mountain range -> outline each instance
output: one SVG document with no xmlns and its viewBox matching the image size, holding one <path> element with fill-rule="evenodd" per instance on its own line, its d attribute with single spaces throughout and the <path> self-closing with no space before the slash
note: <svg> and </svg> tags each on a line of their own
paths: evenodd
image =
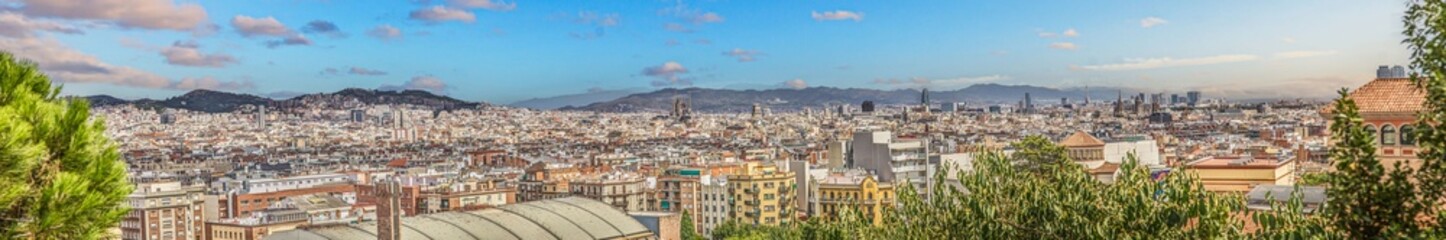
<svg viewBox="0 0 1446 240">
<path fill-rule="evenodd" d="M 148 99 L 126 100 L 106 95 L 97 95 L 84 97 L 95 107 L 122 105 L 127 104 L 142 108 L 172 108 L 203 112 L 229 112 L 249 106 L 263 106 L 282 109 L 302 107 L 314 107 L 330 109 L 350 109 L 364 104 L 401 105 L 414 105 L 440 109 L 475 108 L 488 105 L 487 103 L 471 102 L 434 94 L 426 91 L 412 90 L 390 91 L 350 88 L 332 93 L 324 93 L 306 94 L 286 99 L 272 99 L 249 94 L 224 92 L 209 90 L 194 90 L 178 96 L 160 100 Z"/>
<path fill-rule="evenodd" d="M 762 104 L 774 110 L 793 111 L 808 108 L 828 108 L 840 105 L 851 105 L 856 107 L 864 101 L 871 101 L 877 104 L 913 104 L 921 101 L 921 91 L 909 89 L 887 90 L 852 88 L 813 87 L 800 89 L 740 90 L 693 88 L 678 89 L 672 88 L 645 93 L 637 93 L 613 100 L 572 107 L 564 107 L 559 110 L 610 112 L 654 112 L 669 111 L 675 99 L 682 98 L 689 102 L 693 111 L 720 113 L 750 111 L 753 104 Z M 1098 100 L 1112 100 L 1125 94 L 1136 94 L 1136 91 L 1116 88 L 1062 89 L 1023 85 L 977 84 L 961 89 L 940 91 L 934 90 L 929 91 L 929 101 L 935 103 L 955 102 L 976 103 L 1015 103 L 1024 101 L 1026 93 L 1037 103 L 1049 102 L 1056 103 L 1065 97 L 1073 102 L 1082 101 L 1087 97 Z"/>
<path fill-rule="evenodd" d="M 717 113 L 750 111 L 753 104 L 762 104 L 775 111 L 793 111 L 808 108 L 828 108 L 844 105 L 856 106 L 867 100 L 883 105 L 919 103 L 922 91 L 910 89 L 885 90 L 853 88 L 813 87 L 799 89 L 742 90 L 694 88 L 670 88 L 647 92 L 637 89 L 599 91 L 520 101 L 510 106 L 540 109 L 555 109 L 569 111 L 618 112 L 662 112 L 670 110 L 675 99 L 686 99 L 694 111 Z M 173 108 L 204 112 L 229 112 L 249 106 L 265 106 L 281 109 L 304 107 L 332 109 L 349 109 L 364 105 L 413 105 L 441 109 L 458 109 L 491 106 L 487 103 L 466 101 L 418 90 L 395 91 L 349 88 L 332 93 L 305 94 L 285 99 L 273 99 L 249 94 L 224 92 L 209 90 L 197 90 L 162 100 L 145 99 L 127 100 L 105 95 L 87 96 L 92 105 L 98 107 L 128 104 L 144 108 Z M 1037 103 L 1054 102 L 1066 98 L 1073 102 L 1082 101 L 1086 95 L 1096 100 L 1112 100 L 1122 94 L 1135 94 L 1134 91 L 1112 88 L 1078 89 L 1060 89 L 1023 85 L 979 84 L 956 90 L 929 91 L 930 101 L 935 103 L 960 102 L 979 104 L 1010 103 L 1022 102 L 1026 93 Z"/>
</svg>

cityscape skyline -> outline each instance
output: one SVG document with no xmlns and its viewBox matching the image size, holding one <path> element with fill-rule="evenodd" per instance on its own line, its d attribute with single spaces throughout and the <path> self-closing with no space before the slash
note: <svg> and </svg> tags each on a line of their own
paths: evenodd
<svg viewBox="0 0 1446 240">
<path fill-rule="evenodd" d="M 745 3 L 705 1 L 653 1 L 618 3 L 499 1 L 403 1 L 364 4 L 323 1 L 275 1 L 256 3 L 204 1 L 101 1 L 93 8 L 73 7 L 74 1 L 16 1 L 0 17 L 0 47 L 33 61 L 65 87 L 63 94 L 162 99 L 197 88 L 279 97 L 352 88 L 428 90 L 465 100 L 501 103 L 563 95 L 618 90 L 643 92 L 666 88 L 776 89 L 818 86 L 881 89 L 922 88 L 949 90 L 982 83 L 1070 88 L 1089 86 L 1130 88 L 1150 92 L 1202 91 L 1211 96 L 1270 98 L 1325 98 L 1338 88 L 1357 86 L 1373 78 L 1367 66 L 1404 64 L 1407 54 L 1398 41 L 1402 5 L 1388 1 L 1370 2 L 1324 1 L 1306 5 L 1284 2 L 1244 4 L 1222 3 L 1089 2 L 1013 3 L 967 2 L 901 3 L 823 2 Z"/>
</svg>

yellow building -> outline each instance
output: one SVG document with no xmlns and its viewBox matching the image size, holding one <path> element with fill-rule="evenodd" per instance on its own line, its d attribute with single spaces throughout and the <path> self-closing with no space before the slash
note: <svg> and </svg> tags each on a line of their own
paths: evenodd
<svg viewBox="0 0 1446 240">
<path fill-rule="evenodd" d="M 1248 156 L 1241 156 L 1237 157 L 1208 157 L 1187 163 L 1185 170 L 1197 175 L 1204 186 L 1208 190 L 1218 192 L 1225 192 L 1244 193 L 1258 185 L 1293 185 L 1295 164 L 1292 160 L 1282 160 L 1270 158 L 1260 158 Z"/>
<path fill-rule="evenodd" d="M 793 172 L 784 171 L 773 165 L 757 162 L 748 162 L 734 174 L 727 177 L 729 190 L 732 200 L 731 207 L 733 211 L 732 218 L 746 224 L 761 225 L 779 225 L 788 222 L 793 215 L 792 205 L 795 194 L 795 176 Z"/>
<path fill-rule="evenodd" d="M 816 193 L 810 203 L 811 211 L 811 216 L 827 218 L 837 218 L 846 211 L 855 211 L 872 220 L 873 224 L 877 225 L 882 223 L 884 211 L 892 208 L 895 204 L 895 191 L 892 183 L 884 182 L 878 182 L 873 174 L 858 170 L 853 171 L 835 172 L 811 184 Z"/>
</svg>

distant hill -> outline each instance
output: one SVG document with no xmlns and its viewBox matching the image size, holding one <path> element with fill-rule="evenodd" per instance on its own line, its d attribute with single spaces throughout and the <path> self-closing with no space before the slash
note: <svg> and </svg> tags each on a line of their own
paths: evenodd
<svg viewBox="0 0 1446 240">
<path fill-rule="evenodd" d="M 693 111 L 721 113 L 750 111 L 753 104 L 763 104 L 776 111 L 792 111 L 807 108 L 825 108 L 846 104 L 856 107 L 864 101 L 872 101 L 878 104 L 912 104 L 920 102 L 920 90 L 885 90 L 850 88 L 813 87 L 801 89 L 741 90 L 695 88 L 677 89 L 672 88 L 630 95 L 610 101 L 600 102 L 578 107 L 566 107 L 561 110 L 609 112 L 661 112 L 670 110 L 674 98 L 690 99 Z M 1016 103 L 1022 101 L 1028 92 L 1036 103 L 1058 103 L 1062 97 L 1075 102 L 1082 101 L 1087 94 L 1095 101 L 1113 101 L 1119 93 L 1134 95 L 1133 91 L 1124 91 L 1114 88 L 1091 89 L 1087 92 L 1082 89 L 1060 89 L 1023 85 L 979 84 L 956 90 L 943 90 L 931 89 L 929 95 L 932 103 L 956 102 L 979 103 Z"/>
<path fill-rule="evenodd" d="M 620 89 L 618 90 L 610 90 L 590 91 L 585 93 L 573 94 L 542 98 L 533 98 L 508 104 L 509 106 L 538 109 L 544 109 L 548 110 L 571 106 L 585 106 L 589 104 L 613 100 L 618 98 L 646 91 L 643 89 Z"/>
<path fill-rule="evenodd" d="M 141 99 L 129 101 L 106 95 L 85 96 L 91 102 L 93 107 L 101 107 L 128 104 L 143 108 L 172 108 L 203 112 L 231 112 L 246 106 L 265 106 L 276 108 L 312 107 L 334 109 L 345 109 L 370 104 L 418 105 L 441 109 L 475 108 L 486 104 L 460 100 L 445 96 L 436 95 L 429 92 L 416 90 L 386 91 L 351 88 L 332 93 L 307 94 L 283 100 L 275 100 L 254 95 L 223 92 L 208 90 L 194 90 L 185 94 L 163 100 Z"/>
</svg>

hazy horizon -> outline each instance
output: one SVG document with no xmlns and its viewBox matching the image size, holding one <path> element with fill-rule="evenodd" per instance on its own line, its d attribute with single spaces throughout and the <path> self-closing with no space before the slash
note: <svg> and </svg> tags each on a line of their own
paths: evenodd
<svg viewBox="0 0 1446 240">
<path fill-rule="evenodd" d="M 1376 66 L 1405 64 L 1408 53 L 1399 42 L 1404 4 L 1391 1 L 1173 2 L 1108 1 L 1104 2 L 786 2 L 644 1 L 633 2 L 450 0 L 373 2 L 366 3 L 290 0 L 245 2 L 148 0 L 111 1 L 70 8 L 71 0 L 16 0 L 0 13 L 0 48 L 36 62 L 54 79 L 66 85 L 64 95 L 109 95 L 127 99 L 162 99 L 200 88 L 267 96 L 338 91 L 345 88 L 426 90 L 466 100 L 498 103 L 611 90 L 650 90 L 692 87 L 734 89 L 828 87 L 882 89 L 918 88 L 955 89 L 982 82 L 1057 88 L 1118 87 L 1154 92 L 1199 90 L 1213 96 L 1237 98 L 1323 98 L 1343 87 L 1356 87 L 1372 78 Z"/>
</svg>

